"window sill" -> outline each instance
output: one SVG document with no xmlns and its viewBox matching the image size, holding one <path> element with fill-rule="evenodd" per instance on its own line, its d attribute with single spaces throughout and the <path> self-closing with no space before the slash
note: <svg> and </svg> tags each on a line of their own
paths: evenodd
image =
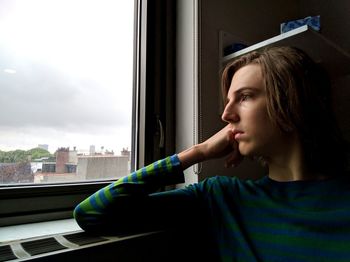
<svg viewBox="0 0 350 262">
<path fill-rule="evenodd" d="M 29 260 L 42 261 L 51 261 L 78 260 L 82 258 L 93 259 L 90 261 L 103 261 L 115 259 L 115 251 L 118 251 L 118 261 L 130 261 L 130 257 L 134 261 L 141 261 L 145 257 L 150 260 L 163 261 L 168 259 L 168 255 L 172 253 L 174 245 L 172 238 L 173 235 L 163 231 L 143 233 L 123 236 L 93 237 L 86 235 L 80 228 L 73 218 L 61 220 L 20 225 L 12 226 L 0 227 L 0 250 L 2 247 L 2 253 L 0 253 L 0 261 L 25 261 Z M 161 247 L 161 251 L 157 248 Z"/>
<path fill-rule="evenodd" d="M 62 219 L 64 220 L 59 220 L 43 222 L 26 224 L 16 225 L 10 226 L 0 227 L 0 243 L 15 241 L 17 241 L 25 239 L 34 238 L 52 235 L 59 234 L 81 231 L 80 227 L 78 225 L 74 219 Z"/>
<path fill-rule="evenodd" d="M 184 232 L 176 230 L 171 230 L 152 232 L 122 236 L 112 236 L 94 237 L 84 236 L 85 233 L 79 227 L 73 218 L 55 221 L 0 227 L 0 247 L 7 248 L 13 252 L 2 253 L 0 257 L 0 261 L 7 261 L 11 259 L 1 259 L 12 255 L 12 261 L 66 261 L 82 260 L 97 261 L 107 261 L 111 260 L 126 261 L 179 261 L 183 260 L 183 254 L 196 260 L 201 253 L 199 253 L 200 241 L 195 239 Z M 31 247 L 35 241 L 35 252 L 39 249 L 44 251 L 33 254 L 24 246 L 29 243 Z M 49 239 L 56 241 L 49 246 L 46 243 L 41 241 Z M 65 248 L 57 249 L 57 244 Z M 51 248 L 51 251 L 46 248 Z"/>
</svg>

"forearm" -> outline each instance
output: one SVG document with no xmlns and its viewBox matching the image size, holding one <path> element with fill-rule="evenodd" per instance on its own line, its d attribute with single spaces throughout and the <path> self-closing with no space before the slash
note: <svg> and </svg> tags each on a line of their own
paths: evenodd
<svg viewBox="0 0 350 262">
<path fill-rule="evenodd" d="M 118 227 L 117 219 L 123 217 L 128 216 L 133 214 L 135 208 L 140 210 L 137 206 L 137 201 L 134 200 L 140 199 L 155 191 L 161 187 L 164 186 L 183 182 L 183 175 L 179 160 L 176 155 L 155 162 L 154 163 L 136 171 L 131 174 L 116 181 L 98 191 L 80 203 L 74 210 L 74 216 L 81 227 L 86 230 L 98 230 L 112 225 L 106 225 L 111 222 L 110 218 L 116 213 L 114 223 L 116 223 L 115 227 Z"/>
<path fill-rule="evenodd" d="M 191 147 L 186 150 L 183 151 L 178 154 L 178 157 L 180 161 L 181 165 L 183 169 L 184 170 L 193 165 L 206 160 L 205 152 L 202 144 L 198 144 Z"/>
</svg>

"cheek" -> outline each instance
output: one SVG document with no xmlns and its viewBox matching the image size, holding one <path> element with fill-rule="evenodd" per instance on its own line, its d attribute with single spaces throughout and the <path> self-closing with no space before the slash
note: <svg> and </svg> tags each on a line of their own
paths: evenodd
<svg viewBox="0 0 350 262">
<path fill-rule="evenodd" d="M 277 134 L 278 132 L 277 128 L 273 125 L 267 114 L 267 113 L 264 109 L 260 109 L 260 110 L 250 116 L 248 126 L 249 124 L 249 133 L 251 141 L 254 141 L 254 143 L 260 144 L 265 146 L 270 143 Z"/>
<path fill-rule="evenodd" d="M 270 119 L 269 118 L 266 110 L 262 107 L 259 107 L 254 110 L 250 111 L 247 115 L 247 119 L 255 132 L 260 132 L 264 130 L 269 130 L 272 128 L 272 124 Z"/>
</svg>

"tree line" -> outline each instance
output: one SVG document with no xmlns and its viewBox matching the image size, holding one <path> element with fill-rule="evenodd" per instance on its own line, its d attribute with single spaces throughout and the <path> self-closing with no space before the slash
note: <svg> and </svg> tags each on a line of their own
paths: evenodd
<svg viewBox="0 0 350 262">
<path fill-rule="evenodd" d="M 11 151 L 1 151 L 0 149 L 0 163 L 18 163 L 22 162 L 35 161 L 35 159 L 39 159 L 45 157 L 53 158 L 54 156 L 48 151 L 44 149 L 40 148 L 32 148 L 34 149 L 26 150 L 21 150 L 19 149 Z"/>
</svg>

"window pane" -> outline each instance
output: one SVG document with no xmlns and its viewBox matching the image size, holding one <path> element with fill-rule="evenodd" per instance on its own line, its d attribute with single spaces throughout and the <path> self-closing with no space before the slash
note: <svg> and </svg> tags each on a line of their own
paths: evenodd
<svg viewBox="0 0 350 262">
<path fill-rule="evenodd" d="M 0 105 L 0 184 L 69 182 L 121 177 L 130 172 L 132 102 L 134 1 L 95 0 L 0 0 Z"/>
</svg>

